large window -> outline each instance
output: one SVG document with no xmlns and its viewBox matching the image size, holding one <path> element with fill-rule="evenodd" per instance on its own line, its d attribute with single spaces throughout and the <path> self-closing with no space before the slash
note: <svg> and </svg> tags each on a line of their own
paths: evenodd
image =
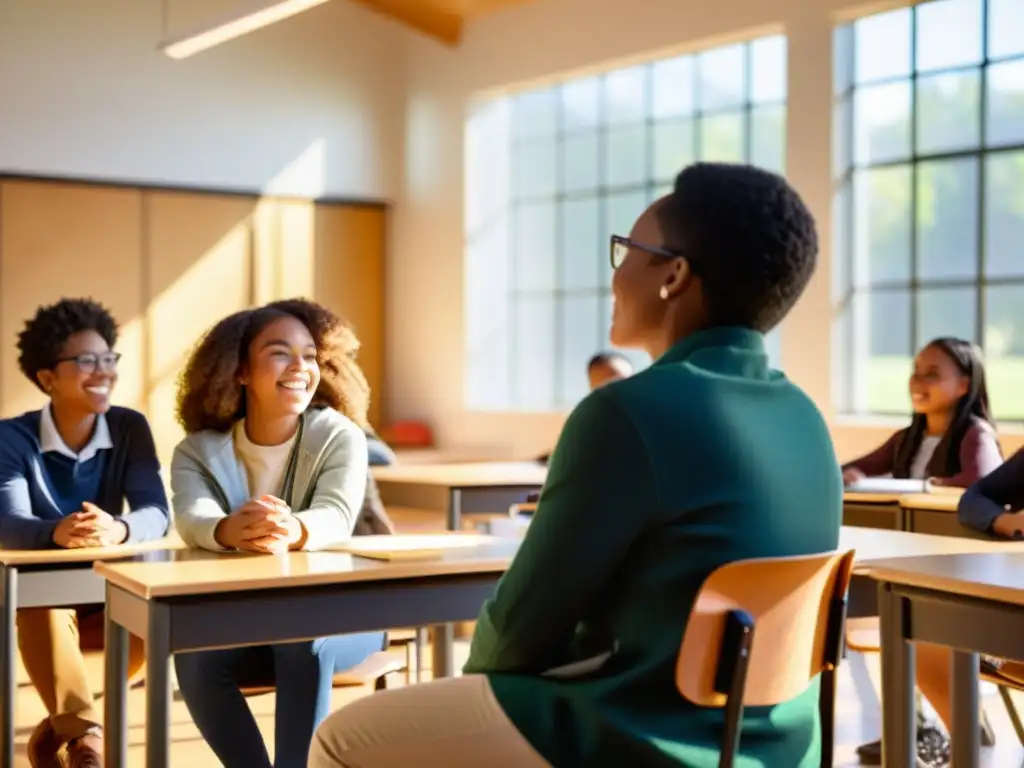
<svg viewBox="0 0 1024 768">
<path fill-rule="evenodd" d="M 610 314 L 609 234 L 628 234 L 633 222 L 650 202 L 669 191 L 677 171 L 697 160 L 748 162 L 782 172 L 785 148 L 786 38 L 774 36 L 559 83 L 478 103 L 471 113 L 466 132 L 466 401 L 469 408 L 499 410 L 544 410 L 569 408 L 587 392 L 585 363 L 593 353 L 606 348 Z M 771 338 L 773 351 L 777 355 L 777 338 Z"/>
<path fill-rule="evenodd" d="M 1020 0 L 935 0 L 917 6 L 867 17 L 836 31 L 835 167 L 837 172 L 834 295 L 841 312 L 836 336 L 838 401 L 846 412 L 908 414 L 907 384 L 913 352 L 933 337 L 949 335 L 971 339 L 984 347 L 994 409 L 1001 419 L 1024 419 L 1024 6 Z"/>
</svg>

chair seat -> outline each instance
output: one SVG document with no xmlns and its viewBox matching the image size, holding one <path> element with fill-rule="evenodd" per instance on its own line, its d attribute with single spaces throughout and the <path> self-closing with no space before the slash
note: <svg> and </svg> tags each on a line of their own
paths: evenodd
<svg viewBox="0 0 1024 768">
<path fill-rule="evenodd" d="M 405 660 L 394 654 L 384 650 L 371 655 L 361 663 L 351 668 L 335 674 L 333 678 L 333 687 L 340 687 L 364 685 L 375 681 L 385 675 L 405 669 Z M 274 692 L 275 687 L 272 683 L 244 686 L 240 689 L 246 697 L 263 695 Z"/>
<path fill-rule="evenodd" d="M 876 653 L 880 651 L 880 629 L 878 617 L 865 617 L 867 618 L 848 619 L 846 625 L 846 644 L 848 649 L 860 653 Z"/>
</svg>

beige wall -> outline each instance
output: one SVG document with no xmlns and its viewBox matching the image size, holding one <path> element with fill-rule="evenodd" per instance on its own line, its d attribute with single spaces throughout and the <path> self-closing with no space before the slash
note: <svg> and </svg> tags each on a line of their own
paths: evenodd
<svg viewBox="0 0 1024 768">
<path fill-rule="evenodd" d="M 462 48 L 450 50 L 423 39 L 411 39 L 407 56 L 408 101 L 405 126 L 405 176 L 397 207 L 387 283 L 387 397 L 392 415 L 428 419 L 444 444 L 454 447 L 476 446 L 499 455 L 526 456 L 549 447 L 556 438 L 565 414 L 502 414 L 466 412 L 462 405 L 463 359 L 463 303 L 452 299 L 463 291 L 462 179 L 463 175 L 463 121 L 468 98 L 478 92 L 527 83 L 590 68 L 598 68 L 772 31 L 787 33 L 789 52 L 788 175 L 816 215 L 822 237 L 822 261 L 814 281 L 782 329 L 783 366 L 789 375 L 806 389 L 830 418 L 839 454 L 845 458 L 876 445 L 902 422 L 852 422 L 836 417 L 831 406 L 830 177 L 832 27 L 855 12 L 880 8 L 879 2 L 858 8 L 847 0 L 720 0 L 710 3 L 651 0 L 543 0 L 489 16 L 469 26 Z M 1006 437 L 1010 449 L 1024 442 L 1020 433 Z"/>
<path fill-rule="evenodd" d="M 400 142 L 404 99 L 402 50 L 407 33 L 395 24 L 350 1 L 330 2 L 276 25 L 182 61 L 171 60 L 156 49 L 163 34 L 162 6 L 167 5 L 170 35 L 210 23 L 253 3 L 239 0 L 23 0 L 0 0 L 0 171 L 233 189 L 280 194 L 389 198 L 395 194 L 401 165 Z"/>
</svg>

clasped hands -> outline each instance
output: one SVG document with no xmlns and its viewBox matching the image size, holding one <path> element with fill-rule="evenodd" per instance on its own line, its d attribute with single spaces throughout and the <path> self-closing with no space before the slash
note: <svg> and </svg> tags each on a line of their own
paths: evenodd
<svg viewBox="0 0 1024 768">
<path fill-rule="evenodd" d="M 301 548 L 305 542 L 306 532 L 302 522 L 294 515 L 286 502 L 272 495 L 265 495 L 257 499 L 250 500 L 218 523 L 214 535 L 217 543 L 226 548 L 263 553 L 278 553 Z"/>
<path fill-rule="evenodd" d="M 129 532 L 127 525 L 124 521 L 116 518 L 94 504 L 83 501 L 82 509 L 63 518 L 55 527 L 52 537 L 54 544 L 64 548 L 78 548 L 111 546 L 122 543 L 128 538 Z"/>
</svg>

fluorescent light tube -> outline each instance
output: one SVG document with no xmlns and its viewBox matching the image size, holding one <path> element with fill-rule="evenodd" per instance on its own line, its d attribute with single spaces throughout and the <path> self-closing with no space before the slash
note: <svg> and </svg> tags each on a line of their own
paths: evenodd
<svg viewBox="0 0 1024 768">
<path fill-rule="evenodd" d="M 283 20 L 329 1 L 327 0 L 280 0 L 269 5 L 236 15 L 215 25 L 204 28 L 163 43 L 159 47 L 168 57 L 180 60 Z"/>
</svg>

